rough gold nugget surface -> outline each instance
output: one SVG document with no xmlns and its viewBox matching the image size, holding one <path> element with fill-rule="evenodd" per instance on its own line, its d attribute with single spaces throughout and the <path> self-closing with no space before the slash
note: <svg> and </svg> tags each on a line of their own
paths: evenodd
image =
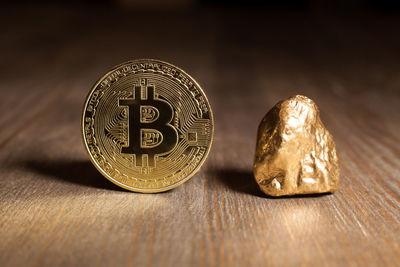
<svg viewBox="0 0 400 267">
<path fill-rule="evenodd" d="M 255 160 L 253 168 L 255 179 L 263 192 L 272 196 L 334 192 L 338 187 L 340 169 L 334 141 L 331 134 L 326 130 L 320 119 L 318 107 L 312 100 L 304 96 L 296 95 L 278 103 L 266 114 L 259 126 L 258 130 Z"/>
</svg>

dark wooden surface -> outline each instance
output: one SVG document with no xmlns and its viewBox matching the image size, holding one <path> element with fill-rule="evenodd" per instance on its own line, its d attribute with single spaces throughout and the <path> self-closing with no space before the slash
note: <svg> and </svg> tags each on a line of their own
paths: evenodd
<svg viewBox="0 0 400 267">
<path fill-rule="evenodd" d="M 400 21 L 398 17 L 375 14 L 349 14 L 323 15 L 304 13 L 276 13 L 258 10 L 140 11 L 134 10 L 121 12 L 90 8 L 83 10 L 41 9 L 1 9 L 0 20 L 2 26 L 0 71 L 0 266 L 322 266 L 400 266 Z M 103 178 L 89 162 L 81 140 L 79 121 L 84 100 L 93 83 L 111 67 L 129 59 L 148 57 L 165 60 L 181 67 L 193 76 L 202 86 L 209 98 L 215 115 L 215 139 L 210 155 L 200 172 L 183 185 L 166 193 L 154 194 L 131 193 L 118 188 Z M 252 168 L 256 129 L 261 118 L 277 101 L 298 93 L 309 96 L 320 106 L 323 121 L 334 137 L 341 162 L 341 185 L 338 193 L 311 197 L 269 198 L 261 193 L 253 181 Z"/>
</svg>

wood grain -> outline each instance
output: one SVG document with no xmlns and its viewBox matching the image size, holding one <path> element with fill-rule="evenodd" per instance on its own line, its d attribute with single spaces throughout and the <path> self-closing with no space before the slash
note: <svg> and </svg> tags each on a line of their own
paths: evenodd
<svg viewBox="0 0 400 267">
<path fill-rule="evenodd" d="M 278 14 L 263 10 L 189 10 L 161 12 L 117 11 L 101 9 L 1 9 L 0 19 L 3 26 L 1 47 L 0 150 L 0 266 L 344 266 L 400 266 L 400 61 L 399 18 L 372 14 L 321 16 L 293 12 Z M 162 59 L 182 67 L 202 85 L 212 105 L 215 117 L 215 140 L 209 157 L 199 173 L 183 185 L 169 192 L 151 195 L 128 192 L 118 188 L 102 177 L 90 163 L 81 141 L 79 121 L 84 100 L 93 83 L 111 67 L 128 59 L 145 57 Z M 334 136 L 341 162 L 341 185 L 338 193 L 318 196 L 283 198 L 268 198 L 259 191 L 251 175 L 256 129 L 261 118 L 277 101 L 297 93 L 309 96 L 320 106 L 323 122 Z"/>
</svg>

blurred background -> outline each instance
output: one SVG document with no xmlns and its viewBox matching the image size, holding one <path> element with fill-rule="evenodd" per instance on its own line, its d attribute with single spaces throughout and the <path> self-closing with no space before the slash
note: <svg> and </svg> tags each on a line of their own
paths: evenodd
<svg viewBox="0 0 400 267">
<path fill-rule="evenodd" d="M 168 1 L 162 0 L 85 0 L 81 1 L 77 0 L 41 0 L 37 1 L 21 0 L 15 0 L 17 1 L 12 1 L 8 4 L 45 4 L 56 5 L 60 4 L 77 5 L 104 5 L 124 7 L 146 7 L 151 8 L 182 7 L 212 5 L 219 5 L 223 6 L 230 5 L 255 5 L 267 7 L 285 7 L 304 8 L 311 9 L 324 7 L 325 8 L 342 8 L 346 7 L 359 8 L 375 8 L 392 10 L 394 8 L 399 8 L 399 4 L 398 1 L 388 0 L 337 0 L 261 0 L 183 0 L 170 0 Z"/>
<path fill-rule="evenodd" d="M 55 75 L 70 73 L 68 68 L 100 67 L 99 75 L 112 66 L 131 58 L 154 57 L 166 60 L 184 68 L 201 68 L 208 64 L 224 65 L 224 70 L 207 67 L 208 74 L 199 81 L 205 81 L 215 75 L 225 75 L 226 71 L 247 71 L 247 75 L 253 75 L 257 72 L 284 71 L 285 80 L 293 78 L 291 71 L 304 71 L 310 67 L 316 72 L 334 73 L 358 82 L 346 86 L 345 90 L 376 90 L 376 86 L 385 91 L 394 89 L 379 86 L 381 75 L 392 80 L 395 68 L 384 70 L 388 65 L 398 64 L 399 55 L 400 2 L 387 0 L 192 0 L 44 0 L 38 1 L 16 0 L 2 3 L 0 23 L 2 27 L 2 53 L 1 68 L 15 68 L 17 64 L 36 65 L 28 71 L 30 76 L 47 70 L 47 78 L 51 72 L 56 71 Z M 230 85 L 217 87 L 226 90 Z M 197 69 L 188 69 L 189 74 Z M 12 76 L 21 74 L 6 73 Z M 250 80 L 255 77 L 246 77 Z M 103 66 L 98 65 L 99 60 Z"/>
<path fill-rule="evenodd" d="M 48 85 L 61 90 L 76 90 L 74 102 L 80 105 L 94 82 L 111 67 L 129 59 L 140 58 L 159 58 L 181 67 L 194 77 L 207 92 L 212 91 L 211 103 L 218 117 L 244 107 L 256 118 L 249 126 L 254 128 L 268 108 L 282 98 L 297 93 L 305 94 L 319 102 L 323 94 L 355 100 L 363 98 L 373 99 L 380 109 L 397 105 L 399 88 L 400 46 L 400 2 L 385 0 L 220 0 L 82 0 L 35 1 L 17 0 L 2 3 L 0 18 L 2 28 L 1 57 L 1 89 L 14 88 L 21 91 L 26 86 L 34 87 L 39 96 L 42 89 L 48 95 Z M 37 107 L 45 105 L 45 99 L 38 97 Z M 387 95 L 380 102 L 376 95 Z M 249 96 L 246 101 L 240 101 L 245 95 Z"/>
</svg>

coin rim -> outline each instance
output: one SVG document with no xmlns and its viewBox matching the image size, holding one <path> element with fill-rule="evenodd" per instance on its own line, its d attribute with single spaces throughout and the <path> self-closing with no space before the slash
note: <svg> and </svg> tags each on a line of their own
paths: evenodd
<svg viewBox="0 0 400 267">
<path fill-rule="evenodd" d="M 92 163 L 101 174 L 110 181 L 118 186 L 130 191 L 144 193 L 154 193 L 167 191 L 177 187 L 187 181 L 197 173 L 200 169 L 204 163 L 207 158 L 212 147 L 214 136 L 214 119 L 212 109 L 209 101 L 205 93 L 202 88 L 196 80 L 182 69 L 170 63 L 161 60 L 155 59 L 147 59 L 136 59 L 127 61 L 117 65 L 113 67 L 105 74 L 99 79 L 95 83 L 87 95 L 83 108 L 81 116 L 81 133 L 84 146 L 87 153 Z M 112 177 L 107 174 L 97 163 L 90 152 L 86 141 L 85 134 L 84 120 L 85 116 L 85 112 L 90 98 L 94 91 L 100 83 L 102 81 L 109 75 L 114 71 L 124 65 L 138 63 L 145 61 L 159 63 L 164 64 L 172 67 L 186 75 L 196 85 L 201 92 L 203 96 L 207 102 L 209 110 L 212 128 L 211 131 L 211 139 L 207 151 L 205 155 L 194 170 L 188 175 L 183 179 L 173 184 L 166 187 L 158 188 L 154 189 L 144 189 L 132 187 L 126 185 L 118 181 Z"/>
</svg>

